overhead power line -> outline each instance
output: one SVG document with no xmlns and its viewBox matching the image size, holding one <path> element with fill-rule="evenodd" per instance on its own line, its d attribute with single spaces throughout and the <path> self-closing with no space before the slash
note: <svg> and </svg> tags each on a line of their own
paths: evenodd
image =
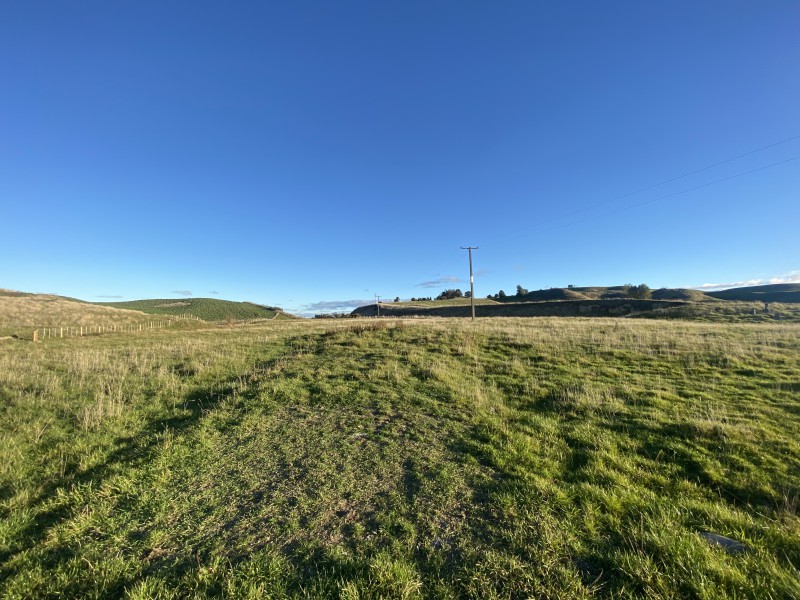
<svg viewBox="0 0 800 600">
<path fill-rule="evenodd" d="M 800 159 L 800 154 L 791 158 L 719 179 L 676 192 L 655 198 L 589 217 L 582 219 L 543 229 L 538 229 L 526 233 L 521 236 L 542 233 L 586 222 L 625 211 L 662 200 L 670 198 L 706 187 L 743 176 L 791 162 Z"/>
<path fill-rule="evenodd" d="M 683 174 L 669 178 L 659 182 L 613 198 L 557 215 L 520 229 L 502 234 L 483 242 L 483 245 L 490 244 L 498 240 L 503 239 L 533 228 L 609 204 L 653 189 L 734 161 L 800 138 L 800 134 L 790 137 L 723 160 Z M 731 178 L 725 178 L 691 189 L 696 189 Z M 751 173 L 762 169 L 759 168 L 739 175 Z M 768 166 L 775 166 L 783 163 L 776 163 Z"/>
<path fill-rule="evenodd" d="M 680 195 L 696 190 L 797 160 L 800 156 L 794 157 L 702 184 L 676 192 L 582 219 L 543 229 L 535 229 L 542 225 L 623 199 L 687 177 L 765 150 L 799 139 L 800 135 L 795 135 L 784 139 L 694 170 L 662 181 L 658 183 L 628 193 L 547 219 L 518 230 L 497 236 L 484 241 L 481 245 L 491 244 L 499 240 L 514 237 L 521 237 L 563 228 L 593 220 Z M 457 263 L 453 260 L 444 271 L 450 270 Z"/>
</svg>

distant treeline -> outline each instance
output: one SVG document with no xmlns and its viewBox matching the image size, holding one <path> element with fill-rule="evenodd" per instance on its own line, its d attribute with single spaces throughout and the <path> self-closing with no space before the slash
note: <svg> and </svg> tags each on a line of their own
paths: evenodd
<svg viewBox="0 0 800 600">
<path fill-rule="evenodd" d="M 639 285 L 626 284 L 613 293 L 607 293 L 607 297 L 622 298 L 641 299 L 645 300 L 653 298 L 651 288 L 646 284 L 643 283 Z M 532 292 L 520 285 L 517 285 L 515 296 L 510 296 L 502 289 L 494 294 L 489 294 L 485 297 L 488 299 L 500 300 L 509 299 L 523 300 Z M 575 288 L 569 287 L 566 292 L 572 291 Z M 550 288 L 553 290 L 562 290 L 562 288 Z M 541 292 L 534 292 L 534 294 L 540 295 Z"/>
</svg>

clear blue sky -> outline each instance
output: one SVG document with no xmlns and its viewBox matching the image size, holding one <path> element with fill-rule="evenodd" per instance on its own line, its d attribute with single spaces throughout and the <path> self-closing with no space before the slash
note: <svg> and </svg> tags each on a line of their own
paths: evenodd
<svg viewBox="0 0 800 600">
<path fill-rule="evenodd" d="M 347 308 L 357 300 L 435 295 L 445 287 L 469 288 L 466 244 L 481 246 L 475 253 L 476 296 L 504 289 L 645 282 L 652 287 L 800 279 L 800 159 L 738 176 L 800 155 L 800 137 L 630 196 L 623 195 L 800 135 L 800 3 L 794 1 L 630 2 L 252 2 L 28 1 L 0 5 L 0 287 L 61 294 L 86 299 L 206 296 L 274 304 L 302 313 Z"/>
</svg>

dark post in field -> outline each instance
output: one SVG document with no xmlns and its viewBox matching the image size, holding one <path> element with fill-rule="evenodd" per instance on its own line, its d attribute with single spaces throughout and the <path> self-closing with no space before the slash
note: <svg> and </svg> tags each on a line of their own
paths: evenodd
<svg viewBox="0 0 800 600">
<path fill-rule="evenodd" d="M 376 294 L 375 293 L 377 312 L 377 317 L 380 317 L 380 296 Z"/>
<path fill-rule="evenodd" d="M 469 253 L 470 284 L 470 297 L 471 309 L 472 321 L 476 320 L 475 319 L 474 292 L 474 280 L 472 262 L 472 249 L 480 249 L 477 247 L 461 247 L 461 249 L 467 249 Z"/>
</svg>

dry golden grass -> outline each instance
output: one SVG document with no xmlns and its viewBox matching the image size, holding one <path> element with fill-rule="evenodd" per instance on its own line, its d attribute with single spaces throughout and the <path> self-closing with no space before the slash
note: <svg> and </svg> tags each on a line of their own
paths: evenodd
<svg viewBox="0 0 800 600">
<path fill-rule="evenodd" d="M 153 316 L 137 311 L 118 309 L 64 299 L 57 296 L 43 295 L 33 295 L 29 296 L 0 296 L 0 329 L 48 327 L 73 327 L 106 325 L 130 325 L 152 320 Z"/>
</svg>

